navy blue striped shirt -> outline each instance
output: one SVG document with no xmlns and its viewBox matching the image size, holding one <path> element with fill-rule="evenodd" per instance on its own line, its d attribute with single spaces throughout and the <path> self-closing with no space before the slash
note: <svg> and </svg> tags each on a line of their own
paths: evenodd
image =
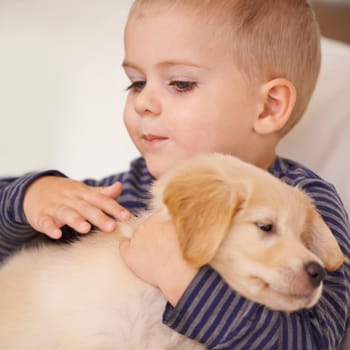
<svg viewBox="0 0 350 350">
<path fill-rule="evenodd" d="M 324 292 L 318 304 L 310 310 L 288 313 L 272 311 L 239 295 L 227 285 L 218 273 L 208 266 L 202 268 L 187 289 L 175 309 L 167 303 L 163 316 L 163 322 L 176 331 L 205 344 L 210 349 L 252 349 L 315 350 L 336 349 L 340 343 L 346 327 L 350 302 L 350 267 L 347 262 L 337 271 L 328 273 L 324 283 Z M 336 237 L 345 256 L 350 260 L 350 235 L 348 218 L 340 199 L 333 187 L 308 169 L 295 162 L 278 157 L 269 170 L 276 177 L 293 186 L 298 186 L 312 197 L 318 210 Z M 24 192 L 28 185 L 36 178 L 45 174 L 65 176 L 55 170 L 41 173 L 31 173 L 18 178 L 0 179 L 0 259 L 2 260 L 24 244 L 33 240 L 38 236 L 27 223 L 22 208 Z M 123 184 L 123 192 L 117 201 L 133 213 L 146 208 L 149 201 L 149 189 L 153 180 L 142 157 L 132 162 L 129 171 L 108 177 L 98 181 L 91 179 L 83 181 L 92 186 L 105 186 L 120 180 Z"/>
</svg>

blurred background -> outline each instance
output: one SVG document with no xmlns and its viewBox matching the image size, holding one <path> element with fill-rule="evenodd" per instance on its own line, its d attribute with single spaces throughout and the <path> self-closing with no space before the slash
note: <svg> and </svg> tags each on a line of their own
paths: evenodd
<svg viewBox="0 0 350 350">
<path fill-rule="evenodd" d="M 126 94 L 125 89 L 129 85 L 121 67 L 123 56 L 123 29 L 132 0 L 0 0 L 0 121 L 1 125 L 0 150 L 0 176 L 20 174 L 34 169 L 57 168 L 74 178 L 101 177 L 126 168 L 130 160 L 136 156 L 137 152 L 129 140 L 122 121 L 123 106 Z"/>
<path fill-rule="evenodd" d="M 138 153 L 129 140 L 122 121 L 123 106 L 126 94 L 125 89 L 128 83 L 121 68 L 123 56 L 123 30 L 131 0 L 0 0 L 0 120 L 1 124 L 0 151 L 0 176 L 21 174 L 31 170 L 51 168 L 59 169 L 71 177 L 79 179 L 90 177 L 98 178 L 126 169 L 130 160 L 136 157 Z M 350 1 L 333 1 L 316 1 L 315 6 L 323 34 L 328 37 L 350 42 Z"/>
</svg>

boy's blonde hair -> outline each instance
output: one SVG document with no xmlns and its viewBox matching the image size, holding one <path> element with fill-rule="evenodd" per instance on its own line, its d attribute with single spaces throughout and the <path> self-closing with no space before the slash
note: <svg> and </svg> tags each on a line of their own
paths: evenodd
<svg viewBox="0 0 350 350">
<path fill-rule="evenodd" d="M 263 83 L 276 78 L 285 78 L 292 82 L 297 92 L 297 101 L 289 121 L 281 131 L 282 135 L 288 132 L 299 120 L 307 107 L 317 81 L 320 67 L 320 34 L 318 25 L 310 3 L 306 0 L 135 0 L 129 15 L 142 15 L 144 10 L 150 7 L 155 11 L 160 7 L 170 9 L 180 7 L 190 11 L 189 16 L 196 16 L 211 24 L 216 31 L 215 35 L 229 41 L 228 49 L 232 50 L 234 64 L 242 71 L 251 82 L 258 83 Z"/>
</svg>

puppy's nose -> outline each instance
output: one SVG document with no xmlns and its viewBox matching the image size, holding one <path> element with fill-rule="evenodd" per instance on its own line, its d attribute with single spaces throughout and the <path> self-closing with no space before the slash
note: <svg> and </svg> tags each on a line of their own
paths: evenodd
<svg viewBox="0 0 350 350">
<path fill-rule="evenodd" d="M 325 278 L 326 272 L 325 270 L 319 263 L 315 262 L 310 262 L 306 264 L 305 264 L 304 268 L 307 274 L 308 274 L 309 280 L 314 287 L 318 287 L 323 279 Z"/>
</svg>

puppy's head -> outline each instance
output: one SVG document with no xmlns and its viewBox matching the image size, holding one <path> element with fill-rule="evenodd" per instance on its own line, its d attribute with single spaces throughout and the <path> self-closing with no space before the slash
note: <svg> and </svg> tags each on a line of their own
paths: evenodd
<svg viewBox="0 0 350 350">
<path fill-rule="evenodd" d="M 313 306 L 320 297 L 325 270 L 336 270 L 344 261 L 344 257 L 334 237 L 313 206 L 311 200 L 300 190 L 290 187 L 266 172 L 232 157 L 215 154 L 198 156 L 181 164 L 159 180 L 154 188 L 155 198 L 163 202 L 175 226 L 184 258 L 197 267 L 207 264 L 212 265 L 236 291 L 253 300 L 264 304 L 273 309 L 290 311 Z"/>
</svg>

